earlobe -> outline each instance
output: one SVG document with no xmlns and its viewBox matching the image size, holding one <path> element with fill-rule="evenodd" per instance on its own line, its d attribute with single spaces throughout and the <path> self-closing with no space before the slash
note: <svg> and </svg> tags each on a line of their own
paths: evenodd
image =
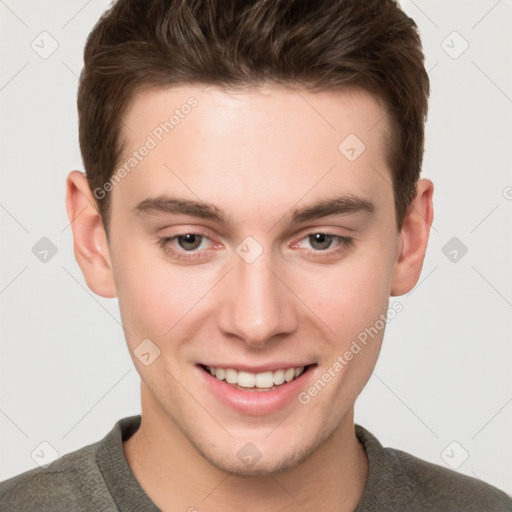
<svg viewBox="0 0 512 512">
<path fill-rule="evenodd" d="M 433 220 L 433 205 L 432 201 L 433 191 L 433 182 L 427 179 L 421 179 L 418 183 L 416 196 L 409 207 L 399 236 L 398 253 L 395 265 L 390 296 L 400 296 L 412 290 L 419 280 L 427 247 L 431 225 Z"/>
<path fill-rule="evenodd" d="M 74 253 L 89 288 L 96 294 L 106 298 L 111 298 L 116 296 L 109 249 L 104 228 L 85 174 L 79 171 L 71 171 L 68 176 L 66 182 L 66 207 L 73 234 L 74 244 Z"/>
</svg>

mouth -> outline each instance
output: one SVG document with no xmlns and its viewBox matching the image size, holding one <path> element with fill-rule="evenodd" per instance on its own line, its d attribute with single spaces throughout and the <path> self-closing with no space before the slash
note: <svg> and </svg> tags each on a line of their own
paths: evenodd
<svg viewBox="0 0 512 512">
<path fill-rule="evenodd" d="M 317 363 L 294 366 L 277 362 L 276 364 L 257 367 L 251 367 L 244 365 L 240 367 L 196 364 L 197 374 L 199 378 L 200 387 L 207 396 L 206 401 L 211 399 L 232 411 L 246 415 L 262 417 L 268 415 L 270 419 L 275 414 L 290 414 L 290 408 L 300 405 L 298 398 L 301 391 L 305 388 L 316 378 L 317 370 Z"/>
<path fill-rule="evenodd" d="M 276 390 L 297 379 L 309 371 L 313 364 L 301 366 L 282 368 L 255 373 L 239 369 L 209 366 L 200 364 L 199 367 L 204 371 L 219 381 L 223 382 L 234 388 L 242 391 L 257 392 L 267 392 Z"/>
</svg>

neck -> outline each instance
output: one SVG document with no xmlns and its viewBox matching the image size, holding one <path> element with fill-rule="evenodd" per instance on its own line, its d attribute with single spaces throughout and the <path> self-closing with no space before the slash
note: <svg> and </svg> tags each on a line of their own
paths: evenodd
<svg viewBox="0 0 512 512">
<path fill-rule="evenodd" d="M 143 385 L 142 400 L 142 421 L 139 429 L 123 446 L 126 458 L 135 476 L 148 496 L 162 510 L 200 511 L 206 509 L 213 511 L 234 512 L 242 509 L 248 512 L 264 510 L 277 510 L 285 512 L 300 510 L 316 510 L 344 512 L 354 511 L 362 496 L 368 475 L 368 463 L 364 449 L 355 436 L 353 417 L 353 408 L 349 410 L 332 435 L 314 452 L 294 468 L 265 476 L 242 476 L 227 472 L 214 466 L 199 453 L 172 421 L 153 403 L 148 407 L 150 400 Z"/>
</svg>

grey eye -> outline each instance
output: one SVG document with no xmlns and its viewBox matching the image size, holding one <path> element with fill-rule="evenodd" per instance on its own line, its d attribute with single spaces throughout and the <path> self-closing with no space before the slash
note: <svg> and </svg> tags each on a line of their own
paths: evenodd
<svg viewBox="0 0 512 512">
<path fill-rule="evenodd" d="M 182 249 L 189 250 L 193 250 L 197 249 L 200 245 L 203 237 L 201 235 L 193 234 L 184 234 L 186 235 L 181 235 L 177 237 L 178 244 Z"/>
<path fill-rule="evenodd" d="M 332 242 L 333 236 L 323 233 L 314 233 L 316 234 L 309 235 L 308 238 L 311 245 L 315 250 L 323 250 L 329 248 Z"/>
</svg>

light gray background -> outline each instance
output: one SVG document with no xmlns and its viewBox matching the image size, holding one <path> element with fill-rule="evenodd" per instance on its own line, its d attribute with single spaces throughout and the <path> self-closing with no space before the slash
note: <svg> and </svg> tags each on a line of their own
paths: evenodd
<svg viewBox="0 0 512 512">
<path fill-rule="evenodd" d="M 512 198 L 511 151 L 512 131 L 511 0 L 415 1 L 402 1 L 403 8 L 420 26 L 432 88 L 423 176 L 435 181 L 435 216 L 422 276 L 416 288 L 405 296 L 394 298 L 402 303 L 403 311 L 388 325 L 378 366 L 358 402 L 355 419 L 376 435 L 382 443 L 486 481 L 512 493 L 512 436 L 511 259 Z M 0 480 L 36 466 L 31 452 L 51 454 L 47 442 L 61 455 L 102 438 L 119 418 L 140 412 L 138 377 L 125 346 L 116 299 L 99 298 L 88 289 L 73 255 L 72 236 L 65 210 L 65 177 L 71 169 L 83 170 L 78 146 L 76 92 L 86 36 L 108 4 L 106 0 L 0 1 L 2 66 L 0 78 L 1 162 L 0 224 L 2 241 L 0 287 L 1 322 Z M 42 237 L 48 237 L 59 251 L 44 264 L 31 251 Z M 442 249 L 453 236 L 469 249 L 453 263 Z M 53 37 L 59 47 L 45 59 L 37 53 L 51 50 Z M 470 47 L 460 56 L 466 40 Z"/>
</svg>

